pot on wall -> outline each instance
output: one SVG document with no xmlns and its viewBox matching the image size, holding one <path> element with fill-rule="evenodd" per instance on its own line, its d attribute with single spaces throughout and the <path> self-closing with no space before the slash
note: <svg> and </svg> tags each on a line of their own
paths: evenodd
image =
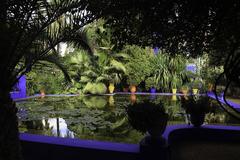
<svg viewBox="0 0 240 160">
<path fill-rule="evenodd" d="M 150 93 L 156 93 L 156 88 L 153 87 L 150 89 Z"/>
<path fill-rule="evenodd" d="M 173 88 L 172 91 L 173 94 L 176 94 L 177 93 L 177 89 L 175 88 Z"/>
<path fill-rule="evenodd" d="M 130 87 L 130 91 L 131 93 L 135 93 L 137 90 L 135 85 L 131 85 Z"/>
<path fill-rule="evenodd" d="M 193 94 L 197 94 L 198 93 L 198 89 L 194 88 L 195 89 L 191 89 L 193 90 Z"/>
<path fill-rule="evenodd" d="M 41 97 L 45 97 L 45 90 L 43 89 L 41 89 L 40 92 Z"/>
<path fill-rule="evenodd" d="M 109 93 L 111 93 L 111 95 L 114 91 L 115 87 L 113 83 L 110 83 L 108 89 L 109 89 Z"/>
</svg>

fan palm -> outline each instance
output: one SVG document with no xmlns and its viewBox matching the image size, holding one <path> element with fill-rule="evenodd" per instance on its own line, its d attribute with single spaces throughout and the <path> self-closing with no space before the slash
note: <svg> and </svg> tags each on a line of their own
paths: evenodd
<svg viewBox="0 0 240 160">
<path fill-rule="evenodd" d="M 20 155 L 17 120 L 16 113 L 16 108 L 10 96 L 11 88 L 15 85 L 22 75 L 30 71 L 32 66 L 37 62 L 47 57 L 51 54 L 55 46 L 61 42 L 68 42 L 66 41 L 76 42 L 86 48 L 90 49 L 84 40 L 81 36 L 80 28 L 96 19 L 97 17 L 92 15 L 92 13 L 86 10 L 87 4 L 79 0 L 50 1 L 42 0 L 31 1 L 27 0 L 16 1 L 4 0 L 0 2 L 1 9 L 0 14 L 0 39 L 1 43 L 0 48 L 1 53 L 0 56 L 0 73 L 2 78 L 0 80 L 0 123 L 1 127 L 0 136 L 0 159 L 20 159 Z M 55 24 L 55 28 L 51 26 Z"/>
</svg>

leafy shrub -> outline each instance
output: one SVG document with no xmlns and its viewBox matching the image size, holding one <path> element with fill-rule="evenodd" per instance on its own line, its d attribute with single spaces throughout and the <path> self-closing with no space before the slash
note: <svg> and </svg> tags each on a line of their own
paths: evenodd
<svg viewBox="0 0 240 160">
<path fill-rule="evenodd" d="M 83 91 L 84 94 L 102 94 L 106 93 L 107 89 L 106 85 L 103 83 L 94 83 L 88 82 Z"/>
</svg>

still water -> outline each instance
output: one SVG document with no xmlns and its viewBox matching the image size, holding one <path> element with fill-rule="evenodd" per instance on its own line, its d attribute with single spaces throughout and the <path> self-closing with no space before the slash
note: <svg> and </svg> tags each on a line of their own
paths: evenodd
<svg viewBox="0 0 240 160">
<path fill-rule="evenodd" d="M 44 135 L 73 138 L 107 141 L 129 143 L 133 143 L 137 144 L 142 139 L 144 135 L 132 128 L 128 121 L 126 113 L 126 107 L 133 103 L 136 103 L 147 100 L 154 101 L 154 103 L 158 103 L 163 102 L 165 110 L 169 117 L 168 120 L 168 125 L 181 124 L 190 124 L 189 117 L 181 103 L 181 96 L 162 96 L 140 95 L 115 95 L 113 96 L 95 96 L 73 97 L 55 97 L 35 98 L 20 102 L 17 102 L 19 122 L 19 128 L 20 132 Z M 211 100 L 210 112 L 206 114 L 204 124 L 240 125 L 240 123 L 231 118 L 230 116 L 221 110 L 217 103 Z"/>
</svg>

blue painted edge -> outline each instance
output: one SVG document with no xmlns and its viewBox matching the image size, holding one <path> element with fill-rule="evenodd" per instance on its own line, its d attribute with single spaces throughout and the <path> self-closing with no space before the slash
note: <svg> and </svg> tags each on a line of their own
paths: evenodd
<svg viewBox="0 0 240 160">
<path fill-rule="evenodd" d="M 29 142 L 42 143 L 56 145 L 61 145 L 71 147 L 75 147 L 88 149 L 92 149 L 109 151 L 122 152 L 129 153 L 133 153 L 137 154 L 140 153 L 140 148 L 139 144 L 129 144 L 121 143 L 109 142 L 105 142 L 93 140 L 84 140 L 78 139 L 64 138 L 48 136 L 41 135 L 37 135 L 25 133 L 20 133 L 20 140 Z M 168 141 L 169 136 L 171 132 L 182 129 L 189 129 L 196 128 L 191 125 L 183 124 L 173 125 L 167 126 L 167 127 L 163 135 L 164 138 Z M 221 130 L 227 131 L 225 130 L 234 131 L 239 131 L 239 135 L 240 133 L 240 127 L 238 126 L 233 126 L 213 125 L 204 125 L 199 128 L 222 131 Z"/>
<path fill-rule="evenodd" d="M 104 142 L 93 140 L 86 140 L 76 139 L 64 138 L 48 136 L 41 135 L 37 135 L 25 133 L 20 133 L 20 139 L 21 141 L 25 141 L 39 143 L 43 143 L 55 145 L 60 145 L 72 147 L 76 147 L 83 148 L 100 150 L 111 151 L 121 152 L 134 153 L 139 153 L 139 145 L 135 144 L 116 143 L 110 142 Z"/>
</svg>

